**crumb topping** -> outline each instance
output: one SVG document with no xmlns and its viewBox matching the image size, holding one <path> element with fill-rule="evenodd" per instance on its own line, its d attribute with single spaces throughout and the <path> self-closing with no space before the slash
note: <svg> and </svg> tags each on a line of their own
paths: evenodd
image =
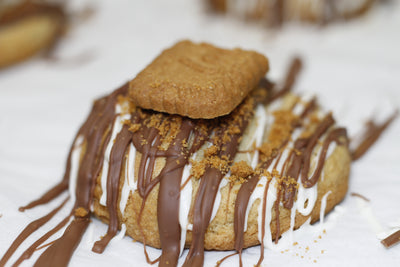
<svg viewBox="0 0 400 267">
<path fill-rule="evenodd" d="M 75 209 L 74 213 L 75 217 L 84 217 L 88 215 L 88 211 L 85 208 L 81 207 L 77 207 L 79 208 Z"/>
</svg>

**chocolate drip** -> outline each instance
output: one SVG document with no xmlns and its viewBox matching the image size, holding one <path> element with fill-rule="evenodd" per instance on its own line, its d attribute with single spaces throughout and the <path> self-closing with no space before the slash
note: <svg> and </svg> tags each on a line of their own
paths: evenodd
<svg viewBox="0 0 400 267">
<path fill-rule="evenodd" d="M 301 180 L 303 184 L 306 188 L 312 187 L 316 182 L 319 176 L 320 175 L 314 175 L 310 178 L 308 178 L 308 175 L 311 163 L 311 159 L 312 153 L 317 142 L 322 135 L 334 124 L 334 120 L 331 114 L 328 114 L 318 126 L 312 135 L 308 138 L 306 147 L 303 153 L 303 167 L 301 171 Z M 315 174 L 319 173 L 317 170 Z M 318 166 L 317 169 L 318 171 Z"/>
<path fill-rule="evenodd" d="M 241 186 L 238 192 L 237 197 L 235 203 L 234 229 L 235 235 L 235 250 L 240 253 L 242 252 L 244 243 L 243 237 L 244 235 L 244 228 L 247 208 L 250 197 L 258 183 L 259 179 L 259 175 L 253 175 L 250 179 Z"/>
<path fill-rule="evenodd" d="M 166 153 L 171 156 L 167 157 L 165 166 L 160 174 L 160 182 L 157 211 L 158 215 L 158 227 L 159 229 L 162 252 L 159 263 L 159 266 L 177 266 L 180 250 L 181 228 L 179 224 L 179 205 L 181 181 L 184 167 L 188 162 L 189 155 L 189 151 L 183 147 L 182 143 L 187 143 L 190 135 L 195 125 L 190 120 L 184 119 L 181 124 L 180 131 Z"/>
<path fill-rule="evenodd" d="M 44 251 L 36 262 L 34 266 L 36 267 L 47 266 L 67 266 L 73 253 L 78 245 L 86 229 L 90 222 L 89 216 L 84 218 L 75 218 L 67 228 L 62 236 L 58 239 L 48 248 Z"/>
<path fill-rule="evenodd" d="M 90 221 L 90 207 L 92 203 L 95 181 L 100 171 L 104 155 L 105 145 L 110 138 L 110 130 L 105 138 L 105 142 L 102 142 L 104 133 L 106 133 L 113 120 L 115 112 L 115 105 L 117 100 L 117 96 L 126 93 L 128 86 L 127 83 L 107 97 L 96 101 L 93 109 L 94 115 L 90 115 L 86 126 L 93 126 L 81 129 L 86 141 L 86 150 L 82 162 L 86 163 L 80 165 L 78 173 L 76 191 L 76 198 L 75 207 L 84 209 L 88 214 L 82 217 L 75 215 L 74 220 L 69 225 L 62 236 L 43 253 L 34 266 L 67 266 L 70 259 L 74 251 L 78 245 Z"/>
<path fill-rule="evenodd" d="M 235 203 L 234 229 L 235 237 L 235 249 L 239 255 L 240 265 L 241 263 L 241 256 L 244 245 L 244 228 L 247 208 L 250 197 L 258 183 L 260 177 L 259 173 L 250 177 L 247 182 L 244 183 L 239 189 Z M 261 169 L 267 169 L 277 155 L 276 152 L 270 159 L 265 162 L 261 163 Z"/>
<path fill-rule="evenodd" d="M 304 186 L 304 187 L 308 188 L 314 186 L 318 180 L 321 174 L 324 164 L 326 156 L 330 143 L 334 142 L 341 144 L 340 137 L 341 139 L 341 137 L 347 141 L 347 134 L 346 129 L 342 128 L 337 128 L 329 133 L 322 146 L 322 151 L 318 160 L 316 168 L 313 174 L 310 178 L 307 179 L 306 176 L 302 176 L 302 182 Z M 309 162 L 309 158 L 311 157 L 311 153 L 310 156 L 306 157 L 306 163 Z M 304 168 L 302 174 L 302 175 L 305 174 Z M 305 165 L 306 167 L 310 165 Z"/>
<path fill-rule="evenodd" d="M 287 72 L 286 77 L 284 83 L 282 87 L 279 91 L 273 91 L 271 96 L 269 97 L 269 101 L 267 102 L 271 102 L 281 97 L 287 93 L 291 91 L 299 73 L 300 73 L 303 64 L 300 58 L 294 58 L 292 61 L 290 66 Z"/>
<path fill-rule="evenodd" d="M 39 198 L 29 203 L 28 205 L 20 207 L 18 210 L 22 212 L 28 209 L 30 209 L 39 205 L 45 204 L 50 202 L 50 201 L 54 199 L 66 190 L 68 189 L 68 183 L 69 183 L 67 179 L 63 179 L 62 181 L 53 187 L 44 194 Z M 68 175 L 69 174 L 70 168 L 70 164 L 67 164 Z M 70 157 L 69 155 L 69 159 L 70 161 Z"/>
<path fill-rule="evenodd" d="M 302 154 L 307 144 L 307 140 L 303 139 L 297 139 L 294 144 L 294 148 L 296 152 L 292 151 L 288 157 L 288 161 L 291 162 L 287 170 L 286 175 L 287 179 L 293 178 L 297 181 L 300 174 L 301 169 L 303 165 L 303 158 Z M 296 185 L 289 183 L 282 183 L 283 191 L 283 195 L 282 200 L 283 206 L 287 209 L 291 209 L 293 205 L 294 198 L 296 191 Z"/>
<path fill-rule="evenodd" d="M 265 222 L 266 212 L 267 193 L 268 192 L 269 186 L 272 179 L 269 179 L 266 184 L 263 196 L 262 206 L 262 210 L 261 235 L 260 255 L 259 259 L 256 265 L 256 266 L 260 266 L 264 258 L 264 242 L 265 232 L 265 228 L 266 220 Z"/>
<path fill-rule="evenodd" d="M 24 252 L 13 265 L 14 267 L 18 266 L 25 260 L 30 258 L 37 249 L 38 251 L 39 246 L 44 242 L 50 237 L 56 233 L 67 224 L 72 214 L 71 214 L 66 217 L 58 224 L 52 229 L 45 234 L 39 239 L 35 242 L 26 250 Z"/>
<path fill-rule="evenodd" d="M 224 175 L 222 171 L 211 166 L 208 166 L 205 171 L 204 175 L 202 176 L 195 200 L 193 210 L 194 210 L 193 223 L 192 242 L 187 256 L 183 265 L 183 267 L 195 266 L 193 267 L 203 266 L 204 258 L 204 243 L 205 233 L 210 222 L 212 211 L 214 204 L 216 195 L 219 189 L 219 185 Z M 214 144 L 219 146 L 218 156 L 221 158 L 225 158 L 231 162 L 236 154 L 237 152 L 239 141 L 249 121 L 249 119 L 252 115 L 253 111 L 251 108 L 250 114 L 241 114 L 238 122 L 227 122 L 227 125 L 236 124 L 240 129 L 239 133 L 230 134 L 229 141 L 224 144 L 219 143 L 226 131 L 228 126 L 222 126 L 216 130 L 216 136 Z"/>
<path fill-rule="evenodd" d="M 56 208 L 46 215 L 32 222 L 27 226 L 25 228 L 15 240 L 1 259 L 0 262 L 0 266 L 5 266 L 5 265 L 9 259 L 22 243 L 23 242 L 34 232 L 39 228 L 46 223 L 64 206 L 68 199 L 67 197 L 57 208 Z"/>
<path fill-rule="evenodd" d="M 394 245 L 399 243 L 400 241 L 400 230 L 399 230 L 395 232 L 394 233 L 387 237 L 383 240 L 380 242 L 387 248 L 388 248 Z"/>
<path fill-rule="evenodd" d="M 362 141 L 360 143 L 355 149 L 351 151 L 352 159 L 354 161 L 355 161 L 362 157 L 369 149 L 378 139 L 380 136 L 385 130 L 394 120 L 398 115 L 398 111 L 395 111 L 385 122 L 381 124 L 377 124 L 371 120 L 367 122 L 367 126 L 361 138 Z"/>
<path fill-rule="evenodd" d="M 133 135 L 132 141 L 136 149 L 142 154 L 140 164 L 137 183 L 138 183 L 138 191 L 141 196 L 144 200 L 154 187 L 159 181 L 159 179 L 151 179 L 152 177 L 156 159 L 157 156 L 164 156 L 165 153 L 160 153 L 158 147 L 161 143 L 161 136 L 156 128 L 149 128 L 145 127 L 142 132 L 138 132 Z"/>
<path fill-rule="evenodd" d="M 91 251 L 98 253 L 102 253 L 107 245 L 116 234 L 118 229 L 118 200 L 120 180 L 123 159 L 127 148 L 130 143 L 132 137 L 132 133 L 128 130 L 128 126 L 124 125 L 121 131 L 117 136 L 115 140 L 115 143 L 112 148 L 110 156 L 110 167 L 108 171 L 107 184 L 107 198 L 106 202 L 108 211 L 110 216 L 109 225 L 107 233 L 103 238 L 95 243 Z"/>
<path fill-rule="evenodd" d="M 49 202 L 58 196 L 68 188 L 70 176 L 71 166 L 71 161 L 72 153 L 75 147 L 74 146 L 78 138 L 78 137 L 86 135 L 89 130 L 93 128 L 97 118 L 101 112 L 102 105 L 101 104 L 104 99 L 99 99 L 101 100 L 96 101 L 92 109 L 84 123 L 80 128 L 77 133 L 72 144 L 68 154 L 65 171 L 62 180 L 56 185 L 50 189 L 38 199 L 31 202 L 25 206 L 19 208 L 20 211 L 24 211 Z"/>
</svg>

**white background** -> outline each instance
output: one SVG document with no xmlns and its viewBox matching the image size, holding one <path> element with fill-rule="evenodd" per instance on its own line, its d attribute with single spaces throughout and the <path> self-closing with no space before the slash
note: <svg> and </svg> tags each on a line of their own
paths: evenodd
<svg viewBox="0 0 400 267">
<path fill-rule="evenodd" d="M 288 25 L 281 31 L 272 31 L 260 26 L 247 24 L 228 18 L 209 16 L 199 1 L 172 0 L 168 1 L 71 1 L 71 10 L 80 10 L 90 3 L 96 10 L 94 16 L 84 23 L 72 27 L 70 33 L 63 39 L 55 53 L 60 60 L 53 62 L 38 58 L 0 72 L 0 215 L 0 256 L 4 253 L 13 240 L 29 222 L 45 214 L 63 199 L 58 199 L 52 204 L 22 213 L 18 212 L 18 207 L 29 202 L 61 179 L 68 150 L 75 133 L 87 114 L 94 99 L 111 91 L 133 77 L 164 49 L 182 38 L 209 42 L 228 48 L 239 47 L 257 50 L 268 56 L 271 64 L 271 78 L 280 79 L 292 55 L 301 55 L 305 61 L 305 67 L 296 88 L 296 92 L 317 94 L 327 110 L 332 110 L 340 123 L 348 127 L 350 136 L 354 136 L 370 116 L 382 119 L 400 106 L 400 6 L 396 0 L 391 8 L 380 8 L 365 17 L 346 24 L 340 23 L 326 27 Z M 290 247 L 288 251 L 265 251 L 264 266 L 375 266 L 382 264 L 400 265 L 400 245 L 387 250 L 380 243 L 373 228 L 364 215 L 369 209 L 360 209 L 361 200 L 348 195 L 338 208 L 326 218 L 326 234 L 321 234 L 315 227 L 301 232 L 297 246 Z M 390 225 L 400 227 L 400 120 L 398 118 L 365 157 L 353 164 L 349 192 L 361 193 L 372 200 L 367 206 L 385 231 L 391 231 Z M 102 255 L 90 252 L 92 243 L 106 232 L 107 227 L 95 219 L 70 262 L 70 266 L 146 266 L 142 245 L 127 237 L 120 241 L 111 243 Z M 17 257 L 32 242 L 67 214 L 68 208 L 35 234 L 16 252 Z M 246 266 L 256 264 L 260 247 L 244 250 L 243 256 Z M 228 253 L 224 252 L 207 252 L 205 266 L 211 266 Z M 237 258 L 231 258 L 222 266 L 237 266 Z M 159 250 L 148 248 L 153 259 L 159 255 Z M 25 266 L 31 266 L 34 261 L 26 261 Z"/>
</svg>

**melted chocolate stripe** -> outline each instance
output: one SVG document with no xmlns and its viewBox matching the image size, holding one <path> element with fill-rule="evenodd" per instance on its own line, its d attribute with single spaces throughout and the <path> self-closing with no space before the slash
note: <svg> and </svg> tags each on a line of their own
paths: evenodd
<svg viewBox="0 0 400 267">
<path fill-rule="evenodd" d="M 49 190 L 39 198 L 31 202 L 27 205 L 19 208 L 20 211 L 24 211 L 49 202 L 58 196 L 64 191 L 68 189 L 71 167 L 71 161 L 72 153 L 74 149 L 74 145 L 79 136 L 81 136 L 83 132 L 86 132 L 93 127 L 93 123 L 97 115 L 101 110 L 102 105 L 100 99 L 94 103 L 94 104 L 90 113 L 82 126 L 81 126 L 76 135 L 69 151 L 65 171 L 62 180 L 56 185 Z"/>
<path fill-rule="evenodd" d="M 307 146 L 302 154 L 303 156 L 303 167 L 301 171 L 301 180 L 304 187 L 307 188 L 311 187 L 314 185 L 314 181 L 310 181 L 308 175 L 310 167 L 311 162 L 311 158 L 313 150 L 319 139 L 329 128 L 331 126 L 334 124 L 334 120 L 331 114 L 328 114 L 317 127 L 313 134 L 308 138 Z"/>
<path fill-rule="evenodd" d="M 253 175 L 248 181 L 241 186 L 238 192 L 237 197 L 235 202 L 234 219 L 235 246 L 235 249 L 239 254 L 240 259 L 243 248 L 244 244 L 244 228 L 246 217 L 245 218 L 248 204 L 250 197 L 258 183 L 260 176 L 258 175 Z M 275 157 L 273 157 L 267 161 L 262 163 L 262 168 L 267 169 L 270 165 Z"/>
<path fill-rule="evenodd" d="M 204 241 L 205 233 L 210 222 L 211 215 L 219 185 L 224 175 L 221 171 L 210 166 L 207 167 L 203 176 L 201 179 L 194 204 L 194 209 L 192 238 L 192 242 L 187 256 L 183 265 L 183 267 L 199 267 L 203 266 L 204 258 Z M 242 120 L 239 122 L 240 134 L 234 134 L 230 136 L 230 141 L 220 147 L 219 156 L 221 158 L 227 157 L 229 161 L 232 161 L 237 152 L 239 140 L 248 124 L 249 119 L 242 115 Z M 222 137 L 225 129 L 221 127 L 216 130 L 216 135 Z"/>
<path fill-rule="evenodd" d="M 398 230 L 381 241 L 382 244 L 387 248 L 388 248 L 394 245 L 399 243 L 400 241 L 400 230 Z"/>
<path fill-rule="evenodd" d="M 88 117 L 94 121 L 88 121 L 87 125 L 93 125 L 93 127 L 82 129 L 82 133 L 87 141 L 85 154 L 82 161 L 86 163 L 79 166 L 76 190 L 76 198 L 75 207 L 83 208 L 89 213 L 83 217 L 76 217 L 67 228 L 62 236 L 45 251 L 36 262 L 35 266 L 67 266 L 70 259 L 74 251 L 78 245 L 90 221 L 90 207 L 93 197 L 94 184 L 103 161 L 105 144 L 101 145 L 104 133 L 111 123 L 115 115 L 115 107 L 117 96 L 126 93 L 128 86 L 126 84 L 105 98 L 103 98 L 96 102 L 97 106 L 95 115 Z M 110 133 L 107 134 L 106 140 L 110 138 Z"/>
<path fill-rule="evenodd" d="M 264 258 L 264 242 L 265 232 L 265 228 L 266 220 L 265 222 L 266 213 L 267 195 L 270 183 L 272 179 L 271 179 L 269 180 L 268 180 L 264 191 L 262 205 L 262 210 L 261 235 L 260 255 L 259 259 L 256 265 L 256 266 L 260 266 Z"/>
<path fill-rule="evenodd" d="M 182 179 L 183 169 L 187 163 L 189 158 L 188 151 L 183 151 L 184 149 L 182 144 L 188 140 L 194 125 L 190 120 L 182 121 L 180 130 L 175 139 L 169 147 L 168 152 L 171 156 L 167 157 L 165 165 L 159 176 L 160 176 L 160 187 L 159 187 L 157 211 L 158 223 L 162 252 L 159 263 L 159 266 L 163 267 L 168 266 L 177 266 L 180 250 L 181 228 L 179 222 L 179 207 L 181 180 Z"/>
<path fill-rule="evenodd" d="M 58 224 L 52 229 L 45 234 L 39 239 L 35 242 L 27 249 L 24 252 L 13 265 L 13 267 L 19 266 L 23 261 L 29 259 L 42 243 L 44 242 L 54 234 L 56 233 L 64 227 L 68 222 L 72 214 L 71 214 L 66 217 Z"/>
<path fill-rule="evenodd" d="M 86 218 L 75 218 L 67 228 L 62 236 L 53 243 L 50 247 L 46 249 L 36 262 L 34 266 L 37 267 L 59 266 L 62 267 L 67 266 L 73 253 L 78 245 L 86 229 L 90 222 L 90 220 L 87 216 Z"/>
<path fill-rule="evenodd" d="M 317 182 L 321 174 L 324 164 L 326 156 L 330 143 L 334 142 L 338 143 L 340 142 L 339 138 L 342 137 L 347 138 L 347 134 L 346 129 L 342 128 L 338 128 L 330 132 L 326 139 L 325 139 L 322 147 L 322 151 L 318 160 L 316 168 L 312 176 L 305 181 L 304 186 L 306 187 L 310 187 L 314 186 Z"/>
<path fill-rule="evenodd" d="M 302 62 L 300 58 L 294 58 L 291 63 L 287 72 L 286 77 L 284 83 L 282 87 L 279 91 L 275 91 L 271 92 L 272 94 L 270 97 L 268 102 L 271 102 L 283 96 L 287 93 L 291 91 L 294 85 L 298 75 L 300 72 L 302 68 Z"/>
<path fill-rule="evenodd" d="M 303 139 L 297 139 L 294 144 L 294 148 L 298 153 L 292 151 L 287 160 L 291 162 L 287 170 L 285 175 L 288 179 L 293 178 L 297 181 L 299 177 L 301 169 L 303 165 L 303 157 L 302 155 L 307 144 L 307 140 Z M 283 205 L 286 209 L 290 209 L 293 207 L 294 197 L 296 193 L 296 185 L 289 183 L 283 183 L 283 194 L 282 201 Z"/>
<path fill-rule="evenodd" d="M 9 259 L 15 252 L 22 243 L 23 242 L 34 232 L 39 228 L 50 220 L 65 204 L 68 200 L 70 198 L 66 198 L 59 206 L 46 215 L 32 222 L 24 228 L 24 229 L 14 241 L 11 245 L 7 251 L 3 256 L 0 261 L 0 266 L 5 266 L 5 265 Z"/>
<path fill-rule="evenodd" d="M 68 189 L 68 184 L 69 184 L 68 180 L 62 180 L 62 181 L 50 189 L 38 199 L 31 202 L 25 206 L 20 207 L 18 210 L 22 212 L 28 209 L 30 209 L 39 205 L 45 204 L 49 202 L 54 199 L 66 190 Z M 69 167 L 68 170 L 69 172 Z"/>
<path fill-rule="evenodd" d="M 161 143 L 161 137 L 157 129 L 153 128 L 149 128 L 145 127 L 142 137 L 142 133 L 137 133 L 133 135 L 132 139 L 134 144 L 136 148 L 141 154 L 141 158 L 138 176 L 137 182 L 138 184 L 138 191 L 141 196 L 144 200 L 156 184 L 157 183 L 152 182 L 152 176 L 156 158 L 158 156 L 157 153 L 158 147 Z M 145 144 L 141 145 L 145 140 Z M 145 135 L 147 138 L 143 139 Z M 140 146 L 136 144 L 140 143 Z"/>
<path fill-rule="evenodd" d="M 107 245 L 116 234 L 118 229 L 118 199 L 120 180 L 123 159 L 125 155 L 127 148 L 131 141 L 132 133 L 128 130 L 128 126 L 124 125 L 121 131 L 115 139 L 115 143 L 112 148 L 110 156 L 110 168 L 108 169 L 107 186 L 107 201 L 106 201 L 109 214 L 110 217 L 108 230 L 106 235 L 100 240 L 95 243 L 91 251 L 98 253 L 102 253 Z"/>
<path fill-rule="evenodd" d="M 352 159 L 354 161 L 355 161 L 362 157 L 369 149 L 378 139 L 380 136 L 385 130 L 394 120 L 398 115 L 399 111 L 397 109 L 385 122 L 379 125 L 380 124 L 375 124 L 372 120 L 368 122 L 368 127 L 366 128 L 362 138 L 361 137 L 362 140 L 359 145 L 355 149 L 351 151 Z"/>
<path fill-rule="evenodd" d="M 244 234 L 244 229 L 246 217 L 245 218 L 248 204 L 250 197 L 258 183 L 259 179 L 259 175 L 253 175 L 250 179 L 241 186 L 238 192 L 237 197 L 235 202 L 234 219 L 235 246 L 235 250 L 241 253 L 243 249 L 244 242 L 243 238 Z"/>
</svg>

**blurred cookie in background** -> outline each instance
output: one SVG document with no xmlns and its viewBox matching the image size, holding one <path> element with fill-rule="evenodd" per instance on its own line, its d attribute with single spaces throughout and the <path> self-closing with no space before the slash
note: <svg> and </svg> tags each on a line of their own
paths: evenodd
<svg viewBox="0 0 400 267">
<path fill-rule="evenodd" d="M 28 1 L 4 1 L 0 2 L 0 69 L 25 60 L 39 53 L 48 53 L 53 49 L 57 42 L 66 30 L 68 22 L 68 17 L 65 11 L 65 6 L 63 1 Z"/>
<path fill-rule="evenodd" d="M 320 24 L 324 24 L 336 21 L 353 19 L 366 13 L 378 4 L 382 2 L 388 2 L 383 0 L 206 0 L 210 9 L 219 13 L 224 13 L 240 17 L 244 19 L 264 22 L 273 27 L 280 26 L 286 22 L 291 21 L 299 21 Z"/>
</svg>

